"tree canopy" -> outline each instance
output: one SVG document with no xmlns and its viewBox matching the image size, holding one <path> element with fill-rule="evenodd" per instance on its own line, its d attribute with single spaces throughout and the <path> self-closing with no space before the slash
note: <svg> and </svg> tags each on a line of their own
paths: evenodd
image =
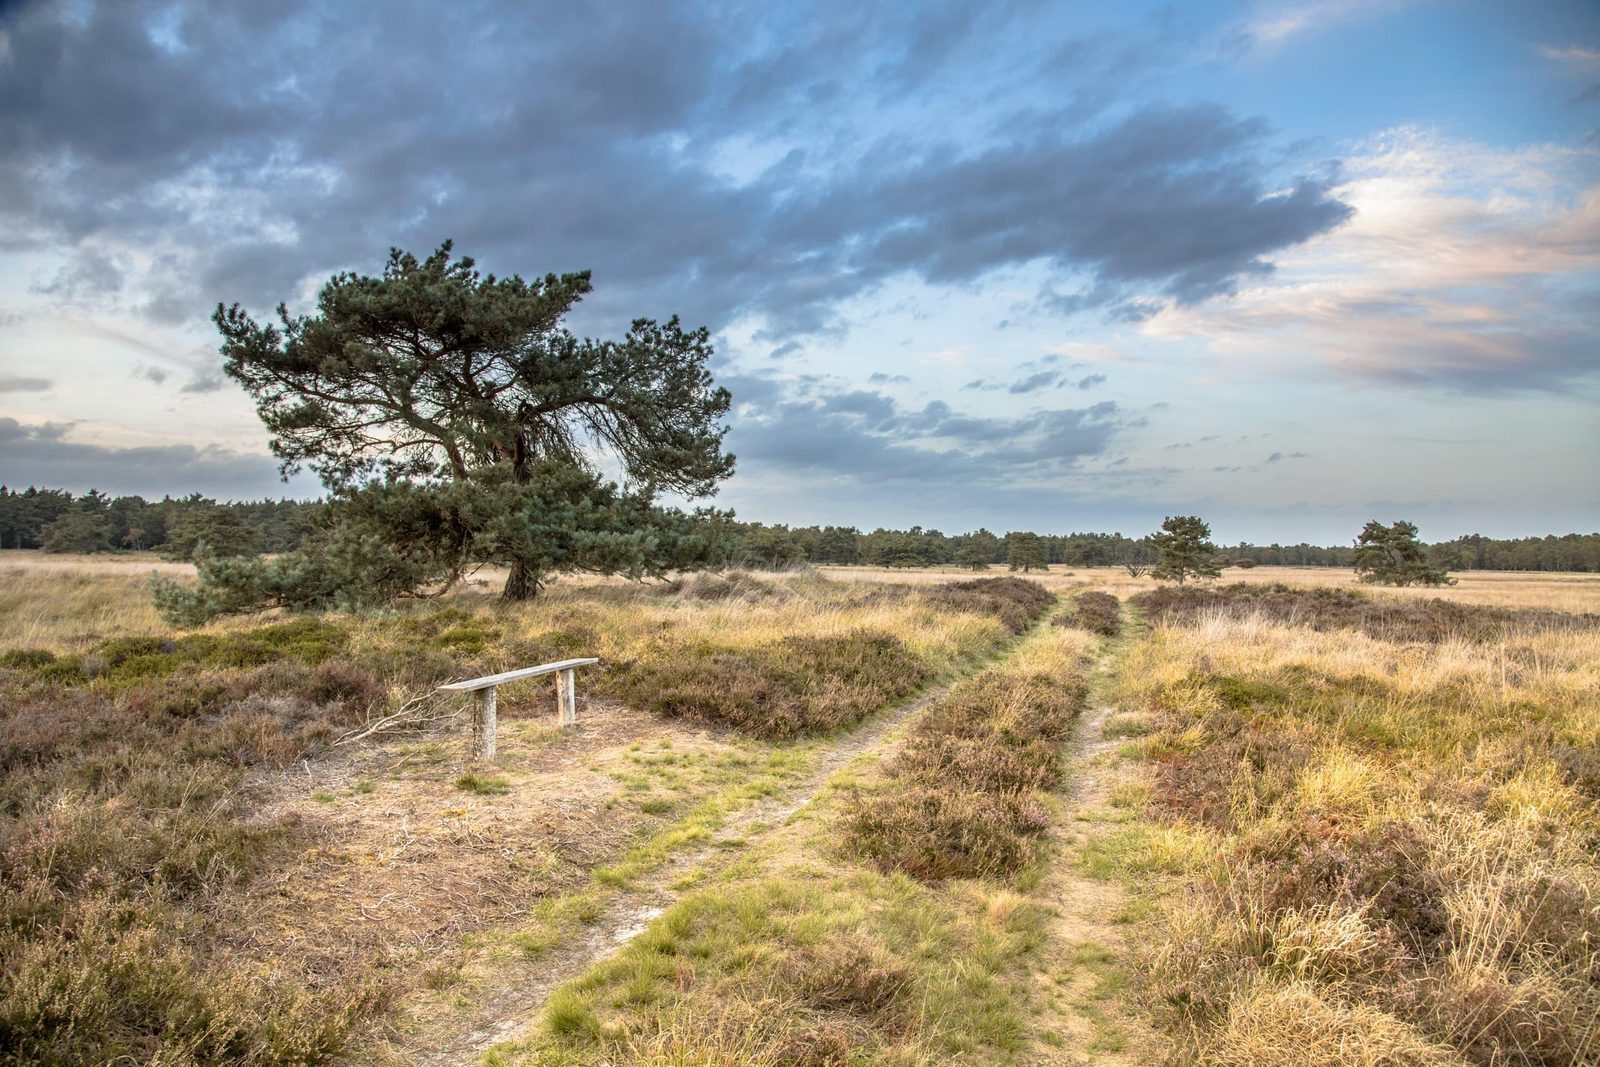
<svg viewBox="0 0 1600 1067">
<path fill-rule="evenodd" d="M 1445 569 L 1431 560 L 1426 548 L 1418 539 L 1418 527 L 1401 519 L 1388 527 L 1374 520 L 1367 523 L 1357 538 L 1353 567 L 1362 582 L 1402 586 L 1416 584 L 1433 586 L 1455 584 Z"/>
<path fill-rule="evenodd" d="M 1211 578 L 1220 576 L 1222 565 L 1218 547 L 1211 542 L 1210 526 L 1197 516 L 1173 516 L 1165 519 L 1159 531 L 1148 538 L 1157 551 L 1159 558 L 1151 573 L 1155 578 L 1184 584 L 1188 578 Z"/>
</svg>

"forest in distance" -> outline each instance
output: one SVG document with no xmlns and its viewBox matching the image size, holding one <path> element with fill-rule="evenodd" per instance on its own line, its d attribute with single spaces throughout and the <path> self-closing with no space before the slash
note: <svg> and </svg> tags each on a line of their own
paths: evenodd
<svg viewBox="0 0 1600 1067">
<path fill-rule="evenodd" d="M 226 554 L 280 553 L 298 549 L 314 529 L 325 506 L 321 501 L 272 500 L 220 502 L 197 493 L 151 501 L 135 495 L 113 497 L 93 490 L 76 497 L 66 489 L 35 487 L 16 489 L 0 486 L 0 548 L 83 554 L 152 550 L 174 559 L 190 560 L 200 540 Z M 727 521 L 717 529 L 718 558 L 728 566 L 780 567 L 805 563 L 902 567 L 1005 565 L 1018 538 L 1037 539 L 1047 564 L 1088 567 L 1154 563 L 1158 553 L 1145 539 L 1119 533 L 1078 532 L 1052 534 L 1018 531 L 996 534 L 984 529 L 954 535 L 918 526 L 905 530 Z M 1427 544 L 1430 561 L 1449 570 L 1600 573 L 1600 532 L 1493 539 L 1475 534 Z M 1222 555 L 1237 565 L 1350 568 L 1356 551 L 1353 545 L 1273 544 L 1221 545 Z"/>
</svg>

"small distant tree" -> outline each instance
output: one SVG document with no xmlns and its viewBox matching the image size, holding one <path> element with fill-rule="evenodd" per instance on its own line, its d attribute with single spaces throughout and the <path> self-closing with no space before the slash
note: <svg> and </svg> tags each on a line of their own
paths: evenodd
<svg viewBox="0 0 1600 1067">
<path fill-rule="evenodd" d="M 1418 539 L 1418 528 L 1412 523 L 1402 520 L 1386 526 L 1374 520 L 1367 523 L 1355 542 L 1354 569 L 1361 582 L 1398 586 L 1421 585 L 1435 586 L 1456 584 L 1446 571 L 1433 560 Z"/>
<path fill-rule="evenodd" d="M 1158 552 L 1159 560 L 1151 572 L 1158 580 L 1174 581 L 1181 585 L 1189 578 L 1214 578 L 1219 576 L 1225 561 L 1219 558 L 1217 546 L 1211 542 L 1210 526 L 1197 516 L 1177 516 L 1166 518 L 1159 531 L 1148 539 Z"/>
<path fill-rule="evenodd" d="M 1035 569 L 1048 570 L 1048 549 L 1041 537 L 1031 532 L 1008 533 L 1006 540 L 1007 548 L 1006 562 L 1010 570 L 1027 573 Z"/>
<path fill-rule="evenodd" d="M 957 551 L 954 562 L 961 567 L 975 571 L 987 570 L 990 565 L 990 553 L 980 544 L 970 542 Z"/>
</svg>

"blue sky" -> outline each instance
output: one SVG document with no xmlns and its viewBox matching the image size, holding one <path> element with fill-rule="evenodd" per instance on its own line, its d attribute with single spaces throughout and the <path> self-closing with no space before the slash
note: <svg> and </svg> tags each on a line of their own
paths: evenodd
<svg viewBox="0 0 1600 1067">
<path fill-rule="evenodd" d="M 1170 513 L 1200 513 L 1223 540 L 1347 542 L 1368 518 L 1417 520 L 1426 538 L 1595 530 L 1600 519 L 1600 8 L 1592 3 L 1326 2 L 1249 4 L 579 5 L 371 3 L 363 4 L 0 3 L 0 480 L 141 493 L 315 494 L 306 478 L 281 486 L 247 397 L 221 378 L 209 311 L 219 301 L 304 308 L 332 272 L 378 269 L 391 244 L 425 253 L 447 238 L 495 273 L 593 270 L 596 290 L 568 322 L 580 334 L 619 335 L 632 317 L 680 315 L 715 331 L 718 377 L 736 396 L 729 441 L 740 468 L 716 501 L 748 518 L 794 523 L 1145 532 Z"/>
</svg>

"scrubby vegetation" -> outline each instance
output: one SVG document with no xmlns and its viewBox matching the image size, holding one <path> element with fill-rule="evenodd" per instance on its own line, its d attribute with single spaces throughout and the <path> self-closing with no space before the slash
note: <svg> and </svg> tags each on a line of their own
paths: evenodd
<svg viewBox="0 0 1600 1067">
<path fill-rule="evenodd" d="M 770 642 L 737 647 L 706 641 L 686 641 L 666 635 L 643 658 L 616 662 L 600 685 L 620 698 L 669 716 L 687 716 L 730 726 L 756 736 L 783 739 L 849 726 L 877 707 L 903 699 L 927 683 L 939 669 L 889 631 L 863 628 L 825 636 L 786 635 Z M 916 596 L 904 588 L 878 589 L 869 595 L 878 603 L 919 599 L 939 609 L 995 619 L 1018 634 L 1055 602 L 1055 597 L 1036 583 L 1020 579 L 998 578 L 939 585 Z M 678 593 L 691 599 L 768 598 L 779 595 L 771 584 L 739 574 L 723 579 L 700 576 L 680 584 Z"/>
<path fill-rule="evenodd" d="M 1591 629 L 1551 626 L 1542 616 L 1526 631 L 1510 613 L 1462 613 L 1432 600 L 1388 614 L 1362 598 L 1268 590 L 1261 601 L 1282 609 L 1327 606 L 1290 623 L 1202 612 L 1194 625 L 1159 629 L 1123 666 L 1131 701 L 1159 715 L 1160 731 L 1139 743 L 1154 769 L 1150 807 L 1166 857 L 1178 856 L 1179 890 L 1168 898 L 1149 937 L 1150 999 L 1183 1044 L 1183 1058 L 1211 1064 L 1380 1064 L 1567 1065 L 1600 1063 L 1600 866 L 1595 853 L 1600 815 L 1599 641 Z M 1465 619 L 1473 636 L 1496 633 L 1498 645 L 1452 638 Z M 1351 625 L 1372 633 L 1317 633 L 1312 626 Z M 1425 646 L 1372 636 L 1397 631 Z"/>
<path fill-rule="evenodd" d="M 1113 594 L 1097 591 L 1084 591 L 1073 597 L 1073 609 L 1071 613 L 1058 616 L 1055 621 L 1059 625 L 1071 625 L 1104 636 L 1115 636 L 1122 631 L 1121 602 Z"/>
<path fill-rule="evenodd" d="M 887 871 L 899 870 L 921 879 L 1013 875 L 1034 863 L 1048 821 L 1040 792 L 1053 787 L 1060 775 L 1060 752 L 1082 703 L 1083 687 L 1078 675 L 992 673 L 956 687 L 920 719 L 890 769 L 888 786 L 855 804 L 843 824 L 855 849 Z"/>
<path fill-rule="evenodd" d="M 199 947 L 209 938 L 203 905 L 237 890 L 303 843 L 292 824 L 256 824 L 242 779 L 245 768 L 286 763 L 318 750 L 386 692 L 370 671 L 327 659 L 338 630 L 308 621 L 223 636 L 112 640 L 81 656 L 56 657 L 48 652 L 8 650 L 0 724 L 0 1045 L 19 1063 L 141 1062 L 291 1064 L 311 1062 L 337 1050 L 353 1014 L 372 1008 L 381 991 L 362 982 L 334 988 L 308 988 L 297 976 L 265 977 Z"/>
<path fill-rule="evenodd" d="M 1037 582 L 1016 578 L 990 578 L 947 583 L 933 587 L 924 594 L 929 601 L 940 607 L 996 616 L 1014 633 L 1020 633 L 1055 603 L 1055 596 Z"/>
<path fill-rule="evenodd" d="M 1437 642 L 1452 639 L 1483 641 L 1500 639 L 1530 630 L 1584 631 L 1600 629 L 1600 615 L 1577 614 L 1534 608 L 1508 608 L 1468 604 L 1440 598 L 1412 599 L 1372 596 L 1358 590 L 1323 587 L 1293 587 L 1278 583 L 1266 584 L 1237 583 L 1218 587 L 1164 587 L 1137 594 L 1131 601 L 1158 623 L 1193 622 L 1211 616 L 1253 615 L 1315 630 L 1352 629 L 1380 639 L 1407 642 Z"/>
<path fill-rule="evenodd" d="M 339 967 L 299 963 L 294 942 L 251 950 L 249 905 L 276 874 L 322 847 L 313 829 L 291 810 L 261 810 L 266 772 L 318 759 L 335 739 L 443 681 L 581 653 L 602 655 L 607 667 L 585 677 L 585 695 L 637 699 L 638 706 L 728 725 L 755 737 L 785 737 L 846 724 L 908 693 L 958 662 L 993 651 L 1009 638 L 1012 597 L 987 600 L 981 612 L 940 606 L 908 588 L 861 590 L 805 574 L 779 580 L 699 577 L 677 588 L 597 586 L 558 592 L 533 605 L 510 608 L 467 597 L 372 615 L 326 615 L 201 630 L 57 637 L 50 646 L 0 649 L 0 1049 L 15 1062 L 309 1063 L 334 1055 L 354 1025 L 404 985 L 407 972 L 381 952 L 347 953 Z M 438 775 L 443 804 L 495 799 L 515 789 L 515 778 L 491 768 L 460 773 L 466 735 L 452 731 Z M 536 863 L 494 873 L 501 896 L 536 887 L 549 875 Z M 672 810 L 675 801 L 652 793 L 639 801 L 644 817 Z M 693 690 L 673 681 L 681 664 L 694 666 Z M 751 768 L 768 760 L 740 755 Z"/>
</svg>

